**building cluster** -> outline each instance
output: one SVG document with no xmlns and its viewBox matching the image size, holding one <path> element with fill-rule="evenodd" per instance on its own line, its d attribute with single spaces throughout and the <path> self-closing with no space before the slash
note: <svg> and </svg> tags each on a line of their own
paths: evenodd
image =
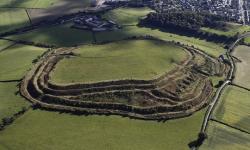
<svg viewBox="0 0 250 150">
<path fill-rule="evenodd" d="M 197 12 L 208 12 L 212 14 L 219 15 L 239 23 L 246 24 L 250 24 L 250 0 L 153 0 L 152 3 L 153 7 L 158 11 L 162 11 L 177 10 L 189 10 Z"/>
<path fill-rule="evenodd" d="M 74 25 L 71 27 L 75 28 L 88 30 L 97 31 L 95 32 L 102 31 L 108 31 L 117 29 L 120 27 L 115 22 L 108 20 L 103 19 L 94 15 L 82 15 L 84 16 L 80 16 L 74 19 Z"/>
</svg>

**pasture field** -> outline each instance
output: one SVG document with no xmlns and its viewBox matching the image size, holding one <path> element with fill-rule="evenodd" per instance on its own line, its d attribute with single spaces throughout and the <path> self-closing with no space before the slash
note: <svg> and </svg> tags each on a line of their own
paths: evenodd
<svg viewBox="0 0 250 150">
<path fill-rule="evenodd" d="M 241 45 L 237 47 L 236 48 L 233 53 L 233 57 L 234 56 L 240 59 L 243 62 L 240 62 L 236 63 L 236 73 L 235 77 L 234 82 L 235 83 L 239 85 L 250 89 L 250 66 L 249 68 L 250 62 L 250 47 Z"/>
<path fill-rule="evenodd" d="M 0 40 L 0 54 L 1 52 L 2 51 L 13 44 L 14 43 L 6 40 Z"/>
<path fill-rule="evenodd" d="M 188 150 L 188 143 L 196 139 L 200 128 L 205 111 L 204 110 L 200 111 L 189 117 L 163 122 L 137 120 L 116 116 L 98 116 L 94 115 L 86 116 L 81 116 L 66 114 L 62 114 L 54 112 L 35 110 L 30 110 L 3 131 L 0 132 L 0 149 L 5 150 L 18 150 L 22 149 L 29 150 L 53 150 L 57 149 L 64 150 L 72 149 L 77 150 L 83 149 L 92 150 L 129 150 L 133 149 L 138 150 L 142 149 L 147 150 L 164 150 L 169 149 Z"/>
<path fill-rule="evenodd" d="M 153 11 L 154 10 L 144 7 L 142 8 L 120 8 L 112 10 L 108 12 L 104 15 L 104 18 L 111 20 L 119 24 L 120 25 L 137 25 L 139 21 L 140 18 L 144 17 L 149 13 Z"/>
<path fill-rule="evenodd" d="M 139 18 L 141 18 L 145 16 L 150 12 L 152 12 L 152 10 L 147 8 L 119 8 L 104 14 L 104 17 L 109 18 L 123 25 L 124 24 L 129 24 L 133 26 L 125 26 L 121 29 L 123 30 L 118 30 L 110 32 L 100 32 L 96 33 L 96 37 L 97 41 L 101 42 L 102 41 L 112 41 L 122 39 L 133 36 L 148 35 L 154 36 L 161 39 L 168 41 L 174 41 L 172 40 L 185 44 L 196 47 L 203 50 L 209 54 L 217 57 L 218 56 L 223 53 L 225 49 L 223 44 L 218 44 L 204 40 L 199 39 L 197 38 L 179 35 L 161 31 L 158 29 L 153 29 L 142 27 L 135 26 L 139 23 Z M 108 37 L 105 35 L 109 34 L 109 36 Z M 131 19 L 126 19 L 129 18 Z"/>
<path fill-rule="evenodd" d="M 95 33 L 95 35 L 97 42 L 110 41 L 114 41 L 124 39 L 133 36 L 147 35 L 151 35 L 166 41 L 172 41 L 181 42 L 181 43 L 196 47 L 203 50 L 209 54 L 217 57 L 218 56 L 223 53 L 225 49 L 223 44 L 218 44 L 204 40 L 199 39 L 191 37 L 178 35 L 161 31 L 157 29 L 153 29 L 135 26 L 136 25 L 130 26 L 125 26 L 120 30 L 113 31 L 99 32 Z M 62 25 L 46 28 L 42 28 L 37 30 L 26 33 L 7 37 L 11 39 L 31 41 L 39 43 L 53 44 L 59 46 L 72 46 L 87 43 L 93 42 L 93 38 L 91 33 L 87 31 L 79 30 L 70 28 L 71 24 Z M 132 16 L 136 16 L 135 14 L 137 9 L 132 9 Z M 116 9 L 119 11 L 124 10 L 121 12 L 125 13 L 127 12 L 123 11 L 129 8 L 123 8 L 121 9 Z M 149 9 L 147 9 L 142 12 L 147 12 L 152 11 Z M 145 14 L 138 11 L 139 16 Z M 137 19 L 135 18 L 131 21 L 135 23 Z M 117 17 L 121 20 L 126 21 L 121 18 Z M 140 8 L 141 10 L 146 8 Z M 119 14 L 122 16 L 124 14 Z"/>
<path fill-rule="evenodd" d="M 215 122 L 211 121 L 209 122 L 208 131 L 208 138 L 204 143 L 199 149 L 202 150 L 249 150 L 250 144 L 250 135 L 232 128 L 226 126 L 222 124 Z"/>
<path fill-rule="evenodd" d="M 200 49 L 209 54 L 216 57 L 224 53 L 225 49 L 223 44 L 218 44 L 199 39 L 192 37 L 183 36 L 165 32 L 163 32 L 157 29 L 153 29 L 141 27 L 133 26 L 129 26 L 127 27 L 123 27 L 123 29 L 109 32 L 110 31 L 104 32 L 100 32 L 96 33 L 96 36 L 97 42 L 108 41 L 113 41 L 122 39 L 127 38 L 133 36 L 141 36 L 150 35 L 166 41 L 174 41 L 179 42 L 186 45 L 193 46 Z M 109 34 L 109 36 L 105 35 Z"/>
<path fill-rule="evenodd" d="M 249 96 L 250 98 L 250 92 L 244 89 L 233 86 L 231 86 L 227 88 L 223 94 L 221 99 L 214 112 L 213 117 L 217 120 L 221 121 L 232 126 L 245 130 L 250 132 L 250 125 L 249 127 L 250 121 L 250 115 L 249 111 L 250 105 Z"/>
<path fill-rule="evenodd" d="M 245 38 L 244 41 L 245 44 L 250 44 L 250 38 L 248 37 L 249 38 Z"/>
<path fill-rule="evenodd" d="M 188 58 L 187 52 L 180 47 L 173 44 L 159 41 L 147 40 L 126 40 L 113 43 L 101 45 L 90 45 L 79 47 L 76 52 L 79 56 L 74 57 L 76 58 L 65 59 L 58 63 L 54 71 L 51 76 L 51 81 L 58 83 L 62 83 L 95 82 L 107 80 L 134 79 L 151 79 L 175 68 L 177 64 L 180 64 L 180 62 Z"/>
<path fill-rule="evenodd" d="M 44 8 L 52 6 L 57 2 L 61 0 L 3 0 L 1 1 L 0 2 L 0 8 L 3 7 L 11 7 L 15 8 L 16 7 L 33 8 Z"/>
<path fill-rule="evenodd" d="M 47 49 L 30 46 L 20 45 L 15 45 L 1 52 L 0 53 L 0 81 L 9 80 L 16 80 L 20 79 L 24 76 L 26 72 L 32 65 L 32 60 L 33 60 L 44 52 Z"/>
<path fill-rule="evenodd" d="M 30 103 L 19 95 L 18 95 L 15 93 L 19 90 L 18 87 L 18 82 L 13 82 L 9 83 L 0 83 L 0 123 L 2 118 L 3 119 L 5 117 L 9 117 L 11 116 L 22 109 L 22 107 L 27 107 L 31 104 Z M 1 146 L 1 142 L 0 144 Z"/>
<path fill-rule="evenodd" d="M 31 41 L 37 43 L 49 44 L 63 47 L 70 46 L 78 45 L 81 44 L 92 43 L 93 41 L 92 33 L 89 31 L 79 30 L 71 28 L 70 29 L 71 24 L 67 24 L 63 25 L 44 28 L 41 28 L 31 32 L 29 32 L 22 34 L 15 35 L 7 37 L 9 39 L 18 40 L 18 39 L 27 41 Z"/>
<path fill-rule="evenodd" d="M 6 32 L 11 30 L 25 26 L 30 24 L 29 21 L 29 19 L 24 9 L 17 9 L 19 8 L 14 9 L 4 8 L 0 8 L 0 33 Z"/>
<path fill-rule="evenodd" d="M 91 3 L 91 0 L 55 0 L 52 7 L 51 5 L 49 8 L 43 9 L 27 9 L 27 10 L 32 21 L 32 23 L 38 22 L 44 20 L 52 20 L 61 16 L 69 14 L 77 13 L 80 11 L 82 11 L 89 7 Z"/>
<path fill-rule="evenodd" d="M 225 31 L 217 29 L 210 28 L 204 27 L 200 30 L 207 32 L 219 35 L 224 35 L 229 37 L 233 37 L 233 36 L 237 35 L 237 33 L 241 34 L 247 31 L 250 31 L 250 26 L 246 25 L 243 25 L 235 23 L 227 23 L 226 28 L 226 30 Z"/>
</svg>

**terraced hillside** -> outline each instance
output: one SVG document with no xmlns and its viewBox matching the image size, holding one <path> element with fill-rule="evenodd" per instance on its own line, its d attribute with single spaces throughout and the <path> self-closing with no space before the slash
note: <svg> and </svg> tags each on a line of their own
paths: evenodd
<svg viewBox="0 0 250 150">
<path fill-rule="evenodd" d="M 39 106 L 44 108 L 56 110 L 67 111 L 77 113 L 116 114 L 144 119 L 167 119 L 186 116 L 189 115 L 205 106 L 213 95 L 213 87 L 211 82 L 209 79 L 210 76 L 222 76 L 227 68 L 225 65 L 216 59 L 187 46 L 183 46 L 184 51 L 189 54 L 189 58 L 182 62 L 173 69 L 154 79 L 148 80 L 136 79 L 114 80 L 91 83 L 79 83 L 75 84 L 59 85 L 50 81 L 50 72 L 55 68 L 59 61 L 67 57 L 75 57 L 74 48 L 66 49 L 62 48 L 53 50 L 46 54 L 26 76 L 21 85 L 21 91 L 22 95 Z M 151 38 L 147 40 L 159 41 L 157 39 Z M 172 45 L 174 43 L 166 43 Z"/>
</svg>

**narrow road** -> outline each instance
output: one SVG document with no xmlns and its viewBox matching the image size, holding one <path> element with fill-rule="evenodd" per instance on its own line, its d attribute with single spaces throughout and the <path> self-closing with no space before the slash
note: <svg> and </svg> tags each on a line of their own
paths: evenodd
<svg viewBox="0 0 250 150">
<path fill-rule="evenodd" d="M 235 47 L 238 43 L 239 41 L 247 37 L 250 37 L 250 32 L 247 32 L 239 36 L 237 40 L 230 46 L 226 52 L 226 54 L 228 57 L 230 62 L 231 68 L 229 73 L 227 77 L 227 78 L 219 89 L 217 89 L 216 93 L 212 101 L 209 105 L 204 118 L 203 123 L 201 128 L 200 133 L 205 133 L 210 119 L 211 119 L 211 114 L 212 114 L 215 107 L 218 102 L 221 95 L 222 95 L 223 89 L 225 89 L 226 86 L 231 83 L 234 77 L 235 67 L 235 63 L 232 56 L 231 57 L 231 52 L 233 51 Z M 192 149 L 196 150 L 200 147 L 198 145 L 197 147 L 193 147 Z"/>
</svg>

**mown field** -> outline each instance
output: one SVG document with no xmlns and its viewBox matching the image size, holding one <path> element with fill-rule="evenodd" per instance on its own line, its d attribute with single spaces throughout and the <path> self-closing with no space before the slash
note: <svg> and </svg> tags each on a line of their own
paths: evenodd
<svg viewBox="0 0 250 150">
<path fill-rule="evenodd" d="M 226 28 L 225 26 L 225 30 L 222 30 L 210 28 L 205 27 L 201 29 L 203 31 L 219 35 L 224 35 L 229 37 L 233 37 L 233 36 L 237 35 L 238 32 L 240 34 L 247 31 L 250 31 L 250 26 L 246 25 L 244 25 L 233 23 L 227 23 Z"/>
<path fill-rule="evenodd" d="M 30 24 L 29 19 L 24 9 L 15 8 L 15 9 L 4 8 L 0 8 L 0 33 L 6 32 L 11 30 L 25 26 Z"/>
<path fill-rule="evenodd" d="M 210 121 L 209 123 L 208 134 L 208 138 L 204 143 L 199 149 L 202 150 L 249 150 L 250 144 L 250 135 L 234 129 L 223 125 L 216 122 Z"/>
<path fill-rule="evenodd" d="M 215 119 L 223 122 L 235 127 L 245 130 L 250 132 L 250 125 L 249 127 L 250 121 L 250 115 L 249 111 L 250 105 L 249 96 L 250 98 L 250 92 L 244 89 L 233 86 L 229 86 L 223 94 L 215 110 L 213 117 Z"/>
<path fill-rule="evenodd" d="M 69 27 L 73 24 L 66 24 L 64 25 L 56 26 L 44 28 L 41 28 L 37 30 L 23 34 L 14 35 L 6 38 L 17 40 L 20 39 L 20 40 L 31 41 L 37 43 L 41 43 L 59 46 L 72 46 L 81 44 L 92 43 L 93 41 L 92 33 L 89 31 L 79 30 L 71 28 Z"/>
<path fill-rule="evenodd" d="M 0 51 L 0 81 L 13 80 L 18 80 L 22 78 L 26 73 L 28 69 L 32 66 L 32 61 L 44 52 L 47 49 L 30 46 L 20 45 L 15 45 L 13 46 L 8 48 L 3 51 Z"/>
<path fill-rule="evenodd" d="M 51 81 L 58 83 L 90 82 L 96 82 L 106 80 L 131 79 L 151 79 L 175 68 L 177 64 L 180 64 L 180 62 L 188 58 L 188 54 L 182 48 L 169 43 L 162 42 L 158 41 L 146 40 L 128 40 L 108 44 L 100 45 L 90 45 L 79 47 L 76 52 L 79 56 L 74 57 L 76 58 L 65 59 L 58 63 L 54 71 L 51 76 Z"/>
<path fill-rule="evenodd" d="M 249 68 L 250 62 L 250 47 L 241 45 L 237 47 L 236 48 L 233 53 L 233 55 L 241 60 L 243 62 L 240 62 L 236 63 L 236 73 L 234 83 L 235 83 L 242 86 L 250 89 L 250 66 Z"/>
<path fill-rule="evenodd" d="M 133 149 L 138 150 L 142 149 L 147 150 L 164 150 L 169 149 L 188 150 L 188 143 L 191 141 L 196 139 L 203 119 L 204 111 L 200 111 L 190 117 L 181 119 L 167 121 L 166 123 L 160 122 L 136 120 L 114 116 L 98 116 L 94 115 L 88 116 L 79 116 L 66 114 L 62 114 L 55 112 L 51 112 L 36 110 L 30 110 L 23 116 L 17 120 L 5 130 L 0 132 L 0 149 L 5 150 L 18 150 L 22 149 L 29 150 L 53 150 L 57 149 L 64 150 L 72 149 L 77 150 L 83 149 L 92 150 L 129 150 Z"/>
<path fill-rule="evenodd" d="M 27 107 L 31 104 L 23 98 L 19 95 L 18 95 L 17 91 L 19 91 L 18 82 L 11 82 L 7 83 L 0 83 L 0 123 L 4 117 L 9 117 L 21 110 L 24 106 L 25 108 Z M 0 144 L 1 146 L 1 142 Z"/>
</svg>

